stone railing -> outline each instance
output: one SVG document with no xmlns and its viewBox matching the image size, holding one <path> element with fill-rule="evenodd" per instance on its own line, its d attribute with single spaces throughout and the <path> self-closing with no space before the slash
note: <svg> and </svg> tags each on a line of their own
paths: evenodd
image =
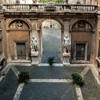
<svg viewBox="0 0 100 100">
<path fill-rule="evenodd" d="M 65 12 L 69 12 L 76 13 L 74 12 L 78 13 L 76 12 L 81 13 L 86 13 L 84 12 L 88 13 L 86 12 L 91 13 L 93 13 L 97 11 L 97 6 L 93 5 L 68 5 L 62 4 L 64 5 L 57 5 L 58 10 L 60 7 L 60 11 L 61 10 Z"/>
<path fill-rule="evenodd" d="M 48 4 L 6 4 L 4 5 L 3 6 L 3 11 L 6 12 L 47 12 L 49 11 L 44 8 L 47 8 Z M 55 12 L 64 12 L 79 13 L 93 13 L 97 11 L 98 10 L 98 6 L 94 5 L 78 5 L 64 4 L 52 4 L 52 7 L 53 5 L 56 9 Z M 50 5 L 49 6 L 50 8 Z"/>
</svg>

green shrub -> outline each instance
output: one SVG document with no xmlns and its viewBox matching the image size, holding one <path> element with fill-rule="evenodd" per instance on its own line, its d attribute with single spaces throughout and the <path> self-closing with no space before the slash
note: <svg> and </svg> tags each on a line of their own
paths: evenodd
<svg viewBox="0 0 100 100">
<path fill-rule="evenodd" d="M 26 83 L 29 79 L 29 72 L 25 71 L 22 72 L 21 71 L 19 75 L 18 73 L 18 82 L 21 83 L 25 82 Z"/>
<path fill-rule="evenodd" d="M 84 85 L 84 81 L 81 75 L 77 72 L 76 72 L 71 75 L 73 80 L 73 83 L 79 85 L 79 86 L 83 86 Z"/>
<path fill-rule="evenodd" d="M 51 65 L 52 66 L 54 62 L 54 57 L 49 57 L 48 60 L 49 65 Z"/>
</svg>

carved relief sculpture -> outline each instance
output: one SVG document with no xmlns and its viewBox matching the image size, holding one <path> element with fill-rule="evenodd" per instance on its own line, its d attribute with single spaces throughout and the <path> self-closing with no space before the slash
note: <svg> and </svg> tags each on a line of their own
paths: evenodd
<svg viewBox="0 0 100 100">
<path fill-rule="evenodd" d="M 17 21 L 16 24 L 16 28 L 21 29 L 23 27 L 23 23 L 21 21 Z"/>
</svg>

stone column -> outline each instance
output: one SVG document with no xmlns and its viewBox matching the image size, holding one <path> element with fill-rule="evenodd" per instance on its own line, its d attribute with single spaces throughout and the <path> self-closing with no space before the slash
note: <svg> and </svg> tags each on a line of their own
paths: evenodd
<svg viewBox="0 0 100 100">
<path fill-rule="evenodd" d="M 17 60 L 17 52 L 16 47 L 16 43 L 14 41 L 14 52 L 15 58 L 13 59 Z"/>
<path fill-rule="evenodd" d="M 10 39 L 9 40 L 9 35 L 8 31 L 6 31 L 6 35 L 7 45 L 7 53 L 8 57 L 7 62 L 10 62 L 11 61 L 10 52 L 10 47 L 9 43 Z"/>
<path fill-rule="evenodd" d="M 40 52 L 39 47 L 39 43 L 40 45 L 39 40 L 39 36 L 37 26 L 37 21 L 32 21 L 32 30 L 30 34 L 30 41 L 31 55 L 32 65 L 38 65 L 40 61 L 39 60 L 39 50 Z"/>
<path fill-rule="evenodd" d="M 0 4 L 3 4 L 3 0 L 0 0 Z"/>
<path fill-rule="evenodd" d="M 98 5 L 100 5 L 100 0 L 98 0 Z"/>
<path fill-rule="evenodd" d="M 62 44 L 62 48 L 63 58 L 63 64 L 70 64 L 70 60 L 71 50 L 71 36 L 69 32 L 69 25 L 70 19 L 65 19 L 64 22 L 64 32 Z"/>
<path fill-rule="evenodd" d="M 91 55 L 90 59 L 91 63 L 93 63 L 94 55 L 95 47 L 94 49 L 95 45 L 95 33 L 96 32 L 92 33 L 92 37 L 91 44 Z"/>
<path fill-rule="evenodd" d="M 94 49 L 95 47 L 94 54 L 94 64 L 97 64 L 96 57 L 98 57 L 99 44 L 99 36 L 100 24 L 100 16 L 98 14 L 98 18 L 96 23 L 97 23 L 96 27 L 95 40 L 95 45 Z"/>
</svg>

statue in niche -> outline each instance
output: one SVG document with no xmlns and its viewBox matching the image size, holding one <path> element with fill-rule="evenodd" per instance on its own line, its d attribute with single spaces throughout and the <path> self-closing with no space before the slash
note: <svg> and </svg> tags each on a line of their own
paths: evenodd
<svg viewBox="0 0 100 100">
<path fill-rule="evenodd" d="M 63 45 L 64 53 L 70 53 L 70 49 L 71 43 L 69 36 L 64 36 L 63 41 Z"/>
<path fill-rule="evenodd" d="M 38 50 L 38 46 L 37 46 L 38 44 L 37 40 L 33 35 L 30 45 L 32 52 L 37 52 Z"/>
</svg>

